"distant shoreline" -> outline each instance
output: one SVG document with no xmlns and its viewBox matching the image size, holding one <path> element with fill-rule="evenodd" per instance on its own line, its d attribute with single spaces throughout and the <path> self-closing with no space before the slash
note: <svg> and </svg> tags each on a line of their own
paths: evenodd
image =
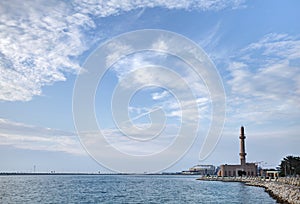
<svg viewBox="0 0 300 204">
<path fill-rule="evenodd" d="M 41 175 L 109 175 L 107 174 L 91 173 L 20 173 L 7 172 L 3 173 L 0 173 L 0 176 L 10 176 L 14 175 L 18 176 L 21 175 L 19 176 L 26 175 L 38 175 L 36 176 Z"/>
<path fill-rule="evenodd" d="M 189 174 L 191 175 L 186 174 L 176 173 L 151 173 L 147 174 L 137 173 L 71 173 L 73 172 L 67 173 L 45 173 L 47 172 L 43 173 L 42 172 L 38 173 L 28 173 L 10 172 L 0 172 L 0 176 L 20 176 L 33 175 L 37 176 L 50 175 L 82 175 L 87 176 L 98 175 L 96 176 L 105 175 L 185 175 L 192 176 L 190 175 L 199 176 L 195 174 Z"/>
</svg>

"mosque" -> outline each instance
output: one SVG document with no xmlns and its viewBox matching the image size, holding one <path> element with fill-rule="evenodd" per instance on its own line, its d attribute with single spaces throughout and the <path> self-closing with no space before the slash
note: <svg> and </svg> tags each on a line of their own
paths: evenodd
<svg viewBox="0 0 300 204">
<path fill-rule="evenodd" d="M 257 176 L 257 165 L 254 163 L 248 163 L 246 162 L 245 143 L 245 137 L 246 139 L 243 125 L 240 130 L 240 135 L 239 140 L 240 138 L 240 154 L 239 152 L 240 160 L 240 164 L 234 165 L 229 165 L 225 164 L 220 166 L 220 168 L 218 172 L 218 176 L 226 177 L 235 176 L 244 176 L 242 175 L 249 176 Z"/>
</svg>

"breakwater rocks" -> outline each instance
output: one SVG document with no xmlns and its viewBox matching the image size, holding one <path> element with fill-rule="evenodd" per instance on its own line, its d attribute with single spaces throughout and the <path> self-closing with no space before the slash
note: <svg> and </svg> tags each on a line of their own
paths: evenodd
<svg viewBox="0 0 300 204">
<path fill-rule="evenodd" d="M 300 204 L 300 178 L 286 178 L 270 179 L 266 179 L 258 177 L 202 177 L 197 179 L 200 180 L 214 181 L 235 182 L 242 182 L 246 184 L 247 185 L 256 186 L 265 188 L 266 193 L 267 192 L 275 199 L 279 202 L 282 203 L 296 204 Z"/>
</svg>

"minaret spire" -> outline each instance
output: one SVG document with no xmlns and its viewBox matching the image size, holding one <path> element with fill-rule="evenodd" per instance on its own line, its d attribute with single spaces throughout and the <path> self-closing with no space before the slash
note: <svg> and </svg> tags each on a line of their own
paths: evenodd
<svg viewBox="0 0 300 204">
<path fill-rule="evenodd" d="M 244 128 L 245 127 L 241 126 L 240 133 L 240 155 L 239 153 L 240 157 L 241 165 L 245 165 L 246 164 L 246 160 L 245 155 L 246 157 L 245 148 L 245 137 L 246 139 L 244 132 Z"/>
</svg>

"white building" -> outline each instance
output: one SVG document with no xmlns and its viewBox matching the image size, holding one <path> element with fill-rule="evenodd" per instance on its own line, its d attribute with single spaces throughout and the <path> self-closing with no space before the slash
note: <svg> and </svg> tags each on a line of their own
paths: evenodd
<svg viewBox="0 0 300 204">
<path fill-rule="evenodd" d="M 189 169 L 189 173 L 190 172 L 194 174 L 205 175 L 214 175 L 216 170 L 215 167 L 216 166 L 210 165 L 197 165 L 192 167 Z"/>
</svg>

